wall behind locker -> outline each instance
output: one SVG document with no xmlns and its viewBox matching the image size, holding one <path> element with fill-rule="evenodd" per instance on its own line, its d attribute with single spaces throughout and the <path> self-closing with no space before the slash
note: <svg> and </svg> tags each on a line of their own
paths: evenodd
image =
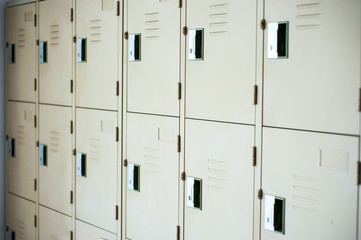
<svg viewBox="0 0 361 240">
<path fill-rule="evenodd" d="M 5 137 L 0 137 L 0 229 L 5 229 Z M 0 47 L 0 136 L 6 136 L 5 135 L 5 56 L 4 47 Z M 5 18 L 6 0 L 0 0 L 0 46 L 5 46 Z M 5 232 L 1 230 L 0 240 L 5 240 Z"/>
</svg>

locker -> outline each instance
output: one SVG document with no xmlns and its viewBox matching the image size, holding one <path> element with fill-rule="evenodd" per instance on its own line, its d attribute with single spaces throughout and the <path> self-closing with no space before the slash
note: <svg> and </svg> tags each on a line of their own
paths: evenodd
<svg viewBox="0 0 361 240">
<path fill-rule="evenodd" d="M 67 216 L 49 209 L 41 206 L 39 208 L 39 240 L 47 240 L 51 239 L 54 240 L 71 239 L 72 231 L 72 219 Z"/>
<path fill-rule="evenodd" d="M 356 239 L 357 227 L 358 197 L 357 174 L 358 150 L 359 138 L 346 136 L 264 128 L 262 180 L 263 190 L 265 197 L 262 201 L 261 235 L 263 239 L 271 240 L 282 239 L 290 239 L 295 240 L 308 239 L 312 240 L 325 239 L 335 240 L 342 239 Z"/>
<path fill-rule="evenodd" d="M 65 107 L 45 105 L 40 104 L 39 109 L 39 157 L 38 161 L 39 171 L 39 200 L 40 204 L 70 216 L 72 213 L 71 197 L 72 185 L 72 136 L 71 132 L 72 116 L 72 109 L 69 107 Z"/>
<path fill-rule="evenodd" d="M 28 103 L 8 102 L 7 120 L 8 148 L 8 153 L 7 157 L 8 165 L 8 190 L 9 192 L 25 198 L 29 200 L 35 201 L 34 183 L 36 176 L 36 160 L 35 162 L 36 154 L 36 136 L 35 138 L 36 128 L 34 127 L 35 113 L 35 104 Z"/>
<path fill-rule="evenodd" d="M 243 1 L 233 0 L 228 1 L 212 0 L 188 1 L 186 8 L 187 12 L 187 23 L 188 31 L 186 43 L 186 117 L 190 118 L 203 119 L 242 123 L 254 124 L 255 118 L 254 95 L 256 56 L 257 2 L 252 0 Z"/>
<path fill-rule="evenodd" d="M 71 19 L 72 0 L 61 1 L 53 0 L 39 2 L 39 75 L 39 82 L 40 86 L 39 97 L 41 103 L 47 103 L 71 106 L 72 102 L 71 86 L 72 74 L 72 24 Z"/>
<path fill-rule="evenodd" d="M 83 221 L 111 232 L 116 233 L 116 228 L 117 182 L 117 162 L 118 144 L 116 140 L 117 113 L 108 111 L 77 109 L 76 114 L 77 118 L 76 131 L 77 140 L 76 145 L 76 161 L 77 167 L 76 174 L 76 218 Z"/>
<path fill-rule="evenodd" d="M 28 201 L 24 199 L 11 194 L 7 194 L 8 203 L 7 201 L 8 213 L 8 224 L 9 230 L 7 233 L 7 239 L 12 240 L 33 240 L 37 239 L 36 236 L 36 229 L 34 221 L 36 214 L 36 207 L 35 203 Z"/>
<path fill-rule="evenodd" d="M 248 126 L 210 122 L 206 122 L 197 120 L 186 120 L 185 158 L 186 164 L 186 170 L 185 223 L 185 239 L 193 240 L 204 239 L 252 239 L 253 217 L 253 201 L 254 169 L 252 165 L 253 157 L 254 127 Z"/>
<path fill-rule="evenodd" d="M 76 36 L 76 92 L 76 106 L 102 109 L 117 110 L 117 93 L 118 69 L 119 33 L 121 17 L 116 14 L 122 12 L 116 8 L 121 4 L 115 0 L 80 0 L 76 2 L 76 27 L 77 31 Z"/>
<path fill-rule="evenodd" d="M 128 111 L 137 112 L 159 114 L 175 116 L 179 116 L 178 87 L 180 80 L 180 39 L 181 35 L 180 28 L 180 10 L 178 1 L 136 0 L 128 0 L 128 24 L 129 38 L 126 44 L 128 44 L 128 77 L 127 81 L 128 87 Z"/>
<path fill-rule="evenodd" d="M 7 53 L 7 82 L 8 96 L 9 100 L 17 100 L 22 101 L 35 102 L 36 98 L 36 92 L 34 87 L 36 75 L 36 28 L 34 23 L 36 11 L 35 8 L 35 3 L 28 3 L 30 4 L 16 6 L 7 8 L 7 40 L 8 44 Z"/>
<path fill-rule="evenodd" d="M 179 175 L 179 157 L 177 151 L 177 135 L 179 131 L 179 122 L 178 118 L 133 114 L 127 114 L 128 123 L 127 130 L 127 155 L 128 165 L 127 170 L 128 174 L 127 191 L 127 205 L 126 216 L 127 220 L 126 229 L 126 237 L 130 239 L 141 240 L 175 239 L 178 222 L 178 188 L 180 176 Z"/>
<path fill-rule="evenodd" d="M 112 240 L 116 240 L 116 235 L 98 228 L 94 226 L 87 224 L 81 221 L 76 220 L 76 240 L 97 240 L 101 239 Z"/>
<path fill-rule="evenodd" d="M 268 23 L 265 31 L 264 54 L 264 122 L 266 126 L 271 126 L 349 134 L 359 134 L 359 113 L 360 63 L 360 18 L 361 2 L 357 0 L 335 1 L 291 1 L 267 0 L 265 4 L 265 16 Z"/>
</svg>

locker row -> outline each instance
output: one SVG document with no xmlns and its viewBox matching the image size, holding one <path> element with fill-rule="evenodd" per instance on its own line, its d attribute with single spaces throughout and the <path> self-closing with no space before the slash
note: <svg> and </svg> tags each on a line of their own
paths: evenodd
<svg viewBox="0 0 361 240">
<path fill-rule="evenodd" d="M 160 1 L 154 0 L 119 1 L 115 0 L 69 0 L 63 1 L 47 0 L 15 6 L 7 5 L 7 43 L 8 99 L 11 100 L 119 111 L 124 107 L 129 112 L 144 113 L 178 117 L 182 114 L 187 118 L 255 125 L 257 121 L 257 109 L 263 105 L 263 122 L 265 126 L 353 135 L 359 135 L 360 85 L 360 4 L 358 0 L 309 2 L 305 0 L 295 0 L 284 3 L 280 0 L 255 1 L 213 0 L 186 1 L 180 6 L 177 0 Z M 342 8 L 345 14 L 333 14 Z"/>
</svg>

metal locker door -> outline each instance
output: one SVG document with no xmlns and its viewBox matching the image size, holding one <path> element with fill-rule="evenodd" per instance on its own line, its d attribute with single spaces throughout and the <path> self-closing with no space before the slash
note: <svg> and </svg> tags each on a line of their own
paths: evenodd
<svg viewBox="0 0 361 240">
<path fill-rule="evenodd" d="M 108 240 L 116 240 L 116 235 L 103 230 L 91 225 L 85 223 L 81 221 L 76 220 L 76 240 L 97 240 L 101 239 Z"/>
<path fill-rule="evenodd" d="M 356 239 L 357 230 L 358 206 L 357 165 L 359 157 L 358 147 L 359 143 L 359 137 L 354 137 L 306 132 L 264 128 L 262 177 L 264 197 L 262 201 L 261 235 L 263 239 L 272 240 L 299 240 L 307 239 L 312 240 L 327 239 L 331 240 L 348 239 Z"/>
<path fill-rule="evenodd" d="M 77 164 L 76 175 L 76 202 L 77 206 L 76 213 L 76 218 L 111 232 L 116 233 L 117 225 L 116 217 L 117 193 L 117 162 L 118 144 L 116 140 L 117 112 L 93 110 L 81 109 L 76 109 L 76 140 L 76 160 Z"/>
<path fill-rule="evenodd" d="M 70 216 L 72 213 L 71 197 L 72 183 L 72 125 L 72 109 L 69 107 L 64 107 L 45 105 L 39 105 L 39 157 L 38 161 L 39 171 L 39 201 L 42 205 Z"/>
<path fill-rule="evenodd" d="M 102 109 L 117 110 L 117 92 L 118 70 L 118 62 L 120 58 L 118 57 L 119 45 L 119 28 L 121 29 L 119 22 L 121 17 L 116 16 L 118 12 L 117 7 L 119 2 L 115 0 L 78 0 L 76 3 L 76 27 L 77 31 L 76 36 L 76 101 L 76 106 Z"/>
<path fill-rule="evenodd" d="M 264 122 L 266 126 L 271 126 L 349 134 L 359 134 L 359 99 L 360 77 L 360 40 L 361 2 L 357 0 L 333 1 L 322 0 L 318 1 L 298 1 L 265 0 L 265 13 L 267 25 L 265 31 L 264 60 Z"/>
<path fill-rule="evenodd" d="M 36 207 L 35 203 L 31 202 L 19 197 L 9 194 L 7 195 L 8 217 L 8 225 L 9 229 L 7 233 L 8 239 L 27 240 L 33 240 L 37 239 L 36 236 L 36 226 L 34 221 L 36 220 Z"/>
<path fill-rule="evenodd" d="M 193 240 L 206 239 L 214 240 L 217 239 L 252 239 L 253 229 L 253 201 L 254 169 L 252 165 L 252 159 L 254 136 L 254 127 L 231 124 L 217 123 L 207 122 L 195 120 L 186 120 L 186 127 L 185 151 L 186 171 L 185 228 L 185 239 Z"/>
<path fill-rule="evenodd" d="M 179 118 L 153 116 L 134 114 L 128 114 L 127 117 L 128 124 L 127 129 L 127 155 L 128 163 L 127 170 L 128 174 L 127 191 L 127 208 L 126 212 L 127 224 L 126 237 L 130 239 L 143 240 L 175 239 L 178 222 L 178 210 L 179 162 L 179 155 L 177 151 L 177 137 L 179 130 Z"/>
<path fill-rule="evenodd" d="M 67 216 L 49 209 L 41 206 L 39 208 L 39 240 L 59 239 L 72 239 L 71 234 L 72 236 L 72 219 Z"/>
<path fill-rule="evenodd" d="M 8 98 L 11 100 L 17 100 L 22 101 L 35 102 L 36 98 L 35 84 L 36 72 L 36 37 L 35 16 L 36 12 L 35 7 L 35 3 L 28 3 L 30 4 L 21 5 L 7 8 L 7 37 L 8 41 L 7 56 L 7 72 Z"/>
<path fill-rule="evenodd" d="M 40 92 L 39 97 L 41 103 L 47 103 L 71 106 L 72 102 L 71 86 L 72 72 L 72 20 L 74 16 L 71 16 L 72 12 L 72 0 L 60 1 L 56 0 L 45 1 L 39 2 L 39 75 L 39 87 Z"/>
<path fill-rule="evenodd" d="M 180 29 L 180 10 L 178 1 L 140 0 L 128 0 L 128 25 L 129 37 L 126 43 L 128 46 L 128 111 L 168 115 L 175 116 L 179 116 L 178 84 L 180 81 L 180 40 L 181 36 Z"/>
<path fill-rule="evenodd" d="M 35 135 L 36 131 L 34 123 L 35 119 L 35 104 L 26 103 L 8 102 L 7 121 L 7 129 L 8 139 L 7 143 L 8 149 L 7 159 L 8 163 L 8 188 L 9 192 L 33 201 L 35 201 L 35 188 L 34 183 L 36 176 L 35 172 L 36 162 L 35 160 L 36 156 L 36 139 Z"/>
<path fill-rule="evenodd" d="M 187 48 L 186 59 L 186 117 L 190 118 L 203 119 L 242 123 L 254 124 L 255 109 L 254 102 L 256 71 L 256 53 L 257 3 L 253 0 L 231 0 L 227 1 L 213 0 L 197 0 L 187 2 L 187 23 L 188 31 L 186 44 Z"/>
</svg>

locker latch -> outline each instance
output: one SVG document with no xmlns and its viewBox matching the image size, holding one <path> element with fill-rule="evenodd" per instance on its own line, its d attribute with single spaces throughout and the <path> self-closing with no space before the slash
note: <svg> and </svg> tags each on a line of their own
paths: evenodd
<svg viewBox="0 0 361 240">
<path fill-rule="evenodd" d="M 274 232 L 282 233 L 283 235 L 285 232 L 285 199 L 283 198 L 273 196 L 269 195 L 265 195 L 265 229 Z"/>
<path fill-rule="evenodd" d="M 8 47 L 9 60 L 9 64 L 14 64 L 15 62 L 15 44 L 9 44 Z"/>
<path fill-rule="evenodd" d="M 43 166 L 48 166 L 48 149 L 47 145 L 41 144 L 40 145 L 40 165 Z"/>
<path fill-rule="evenodd" d="M 48 61 L 48 43 L 46 41 L 42 41 L 41 43 L 40 41 L 40 63 L 47 63 Z"/>
<path fill-rule="evenodd" d="M 202 179 L 191 177 L 187 177 L 187 205 L 188 207 L 197 209 L 202 210 Z"/>
<path fill-rule="evenodd" d="M 204 29 L 190 29 L 189 32 L 188 42 L 189 48 L 188 52 L 189 56 L 189 60 L 193 61 L 196 60 L 203 60 L 204 58 Z"/>
<path fill-rule="evenodd" d="M 9 240 L 16 240 L 15 235 L 15 231 L 14 231 L 10 229 L 9 230 Z"/>
<path fill-rule="evenodd" d="M 87 39 L 85 38 L 78 38 L 77 41 L 77 62 L 79 63 L 88 61 L 87 60 Z"/>
<path fill-rule="evenodd" d="M 131 190 L 140 192 L 140 165 L 135 164 L 131 163 L 128 163 L 128 189 Z"/>
<path fill-rule="evenodd" d="M 87 169 L 86 163 L 87 165 L 87 159 L 85 158 L 87 158 L 85 153 L 77 152 L 77 176 L 85 177 L 87 176 L 86 167 Z"/>
<path fill-rule="evenodd" d="M 130 34 L 129 37 L 129 62 L 141 61 L 141 34 Z"/>
<path fill-rule="evenodd" d="M 9 148 L 9 157 L 14 158 L 15 158 L 15 139 L 13 138 L 9 138 L 8 142 L 9 146 L 8 144 Z"/>
<path fill-rule="evenodd" d="M 268 24 L 268 59 L 283 59 L 288 58 L 288 22 L 274 22 Z"/>
</svg>

